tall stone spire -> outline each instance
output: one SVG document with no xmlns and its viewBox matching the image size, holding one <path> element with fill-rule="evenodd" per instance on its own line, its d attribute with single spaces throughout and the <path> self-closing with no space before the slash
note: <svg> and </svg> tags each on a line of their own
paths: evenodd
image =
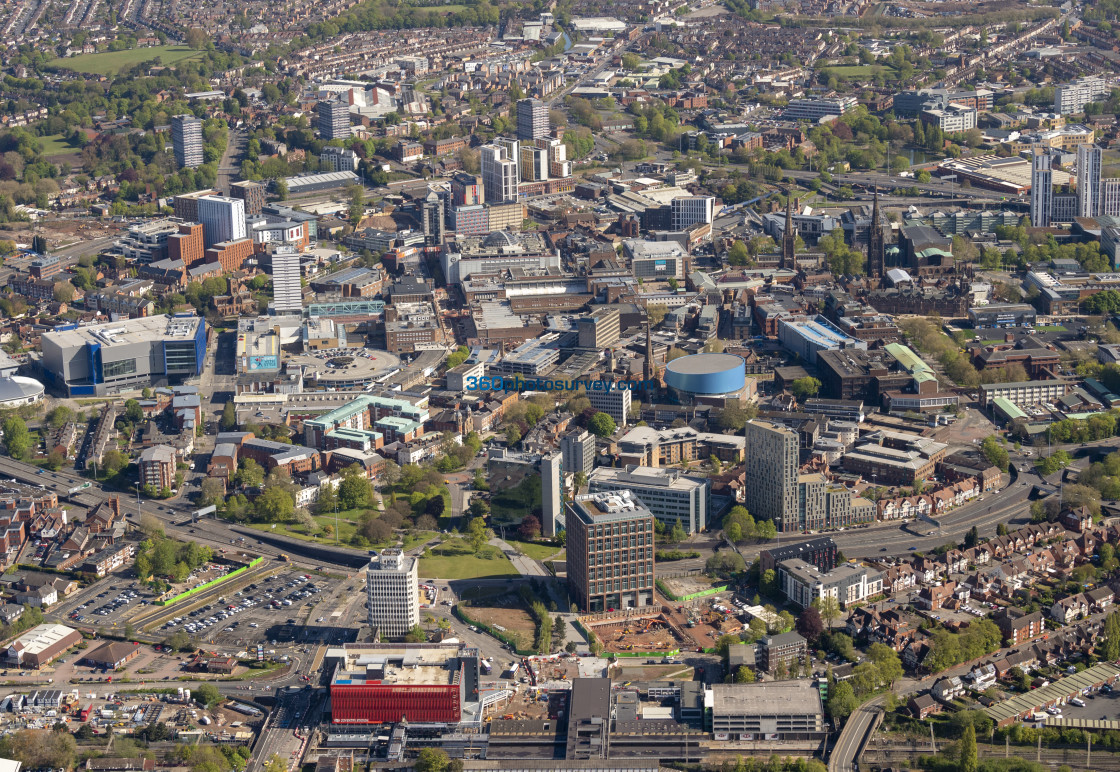
<svg viewBox="0 0 1120 772">
<path fill-rule="evenodd" d="M 787 201 L 785 225 L 783 233 L 780 262 L 780 269 L 787 269 L 797 270 L 795 251 L 795 235 L 793 227 L 792 212 L 791 206 L 792 202 L 792 198 L 787 190 Z"/>
<path fill-rule="evenodd" d="M 885 272 L 885 249 L 884 236 L 879 207 L 877 186 L 874 193 L 873 206 L 869 235 L 868 252 L 868 276 L 877 279 L 882 279 Z"/>
<path fill-rule="evenodd" d="M 651 324 L 647 310 L 646 315 L 646 322 L 645 326 L 646 330 L 645 360 L 643 366 L 643 378 L 647 383 L 652 380 L 654 367 L 653 362 L 653 349 L 651 329 Z"/>
</svg>

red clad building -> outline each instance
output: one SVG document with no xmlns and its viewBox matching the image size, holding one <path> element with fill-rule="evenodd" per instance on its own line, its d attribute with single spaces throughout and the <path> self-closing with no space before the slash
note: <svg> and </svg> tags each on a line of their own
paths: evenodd
<svg viewBox="0 0 1120 772">
<path fill-rule="evenodd" d="M 450 644 L 348 644 L 341 648 L 345 655 L 334 657 L 335 672 L 331 684 L 332 723 L 338 725 L 366 725 L 406 721 L 414 723 L 458 723 L 461 719 L 464 699 L 478 700 L 479 664 L 477 650 Z"/>
</svg>

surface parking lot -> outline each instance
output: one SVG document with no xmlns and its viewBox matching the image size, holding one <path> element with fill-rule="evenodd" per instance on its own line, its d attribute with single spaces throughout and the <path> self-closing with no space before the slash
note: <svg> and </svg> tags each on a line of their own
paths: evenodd
<svg viewBox="0 0 1120 772">
<path fill-rule="evenodd" d="M 297 618 L 291 614 L 306 614 L 307 608 L 330 585 L 325 581 L 292 570 L 261 579 L 205 605 L 174 617 L 155 630 L 155 634 L 169 636 L 181 630 L 192 637 L 210 642 L 240 645 L 248 641 L 259 641 L 267 638 L 269 630 L 280 624 L 294 624 Z"/>
<path fill-rule="evenodd" d="M 70 620 L 78 623 L 102 626 L 124 624 L 128 618 L 134 615 L 138 608 L 149 603 L 155 595 L 138 583 L 134 582 L 126 586 L 111 587 L 104 583 L 99 583 L 83 596 L 80 604 L 67 614 Z"/>
</svg>

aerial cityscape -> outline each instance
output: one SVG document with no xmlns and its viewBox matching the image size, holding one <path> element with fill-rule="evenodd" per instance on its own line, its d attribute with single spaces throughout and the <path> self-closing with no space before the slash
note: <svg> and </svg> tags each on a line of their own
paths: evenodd
<svg viewBox="0 0 1120 772">
<path fill-rule="evenodd" d="M 172 0 L 12 0 L 0 10 L 0 726 L 0 772 L 370 772 L 374 770 L 574 772 L 1063 772 L 1120 769 L 1120 3 L 922 0 L 638 0 L 628 3 L 389 0 L 224 0 L 191 7 Z"/>
</svg>

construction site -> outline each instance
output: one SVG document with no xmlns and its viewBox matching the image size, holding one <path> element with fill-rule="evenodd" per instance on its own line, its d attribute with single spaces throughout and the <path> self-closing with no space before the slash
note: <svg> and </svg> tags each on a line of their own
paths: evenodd
<svg viewBox="0 0 1120 772">
<path fill-rule="evenodd" d="M 633 653 L 668 654 L 690 648 L 695 649 L 699 644 L 691 642 L 691 636 L 684 634 L 673 626 L 662 614 L 655 616 L 589 620 L 585 624 L 602 643 L 604 652 L 610 652 L 622 654 Z"/>
</svg>

